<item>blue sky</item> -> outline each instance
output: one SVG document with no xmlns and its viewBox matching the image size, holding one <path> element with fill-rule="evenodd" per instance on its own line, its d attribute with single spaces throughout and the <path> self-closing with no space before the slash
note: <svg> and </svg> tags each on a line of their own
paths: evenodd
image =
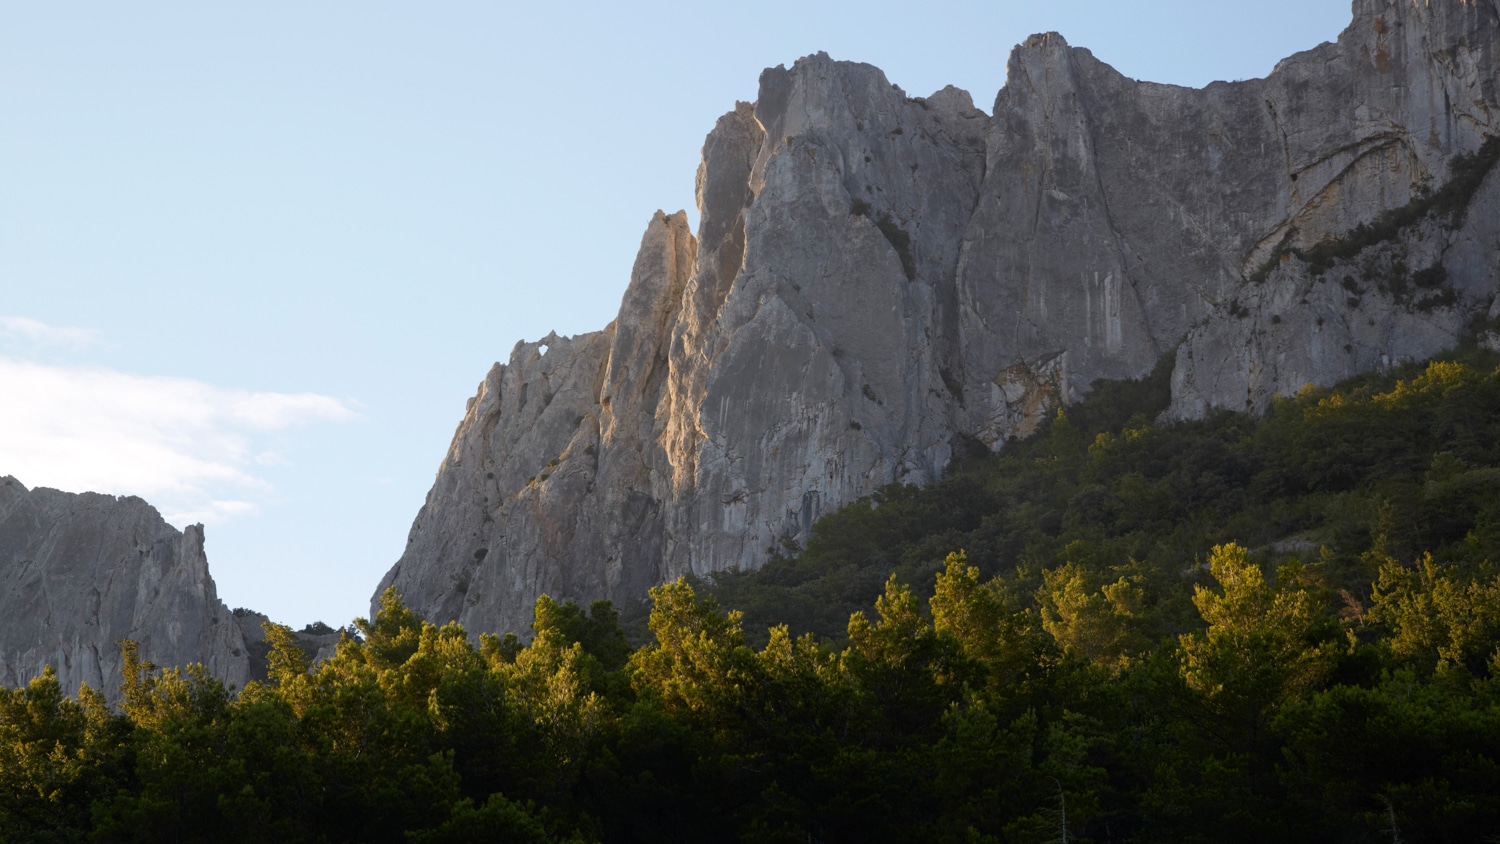
<svg viewBox="0 0 1500 844">
<path fill-rule="evenodd" d="M 1280 58 L 1336 37 L 1351 16 L 1345 0 L 1219 4 L 1196 2 L 901 3 L 812 1 L 782 6 L 341 2 L 232 4 L 8 4 L 0 13 L 0 469 L 28 485 L 142 495 L 178 526 L 205 521 L 209 561 L 223 599 L 298 626 L 319 619 L 338 625 L 366 612 L 376 581 L 396 558 L 469 397 L 489 367 L 520 340 L 601 329 L 614 316 L 644 227 L 655 209 L 692 209 L 694 175 L 704 134 L 736 100 L 754 100 L 760 70 L 816 51 L 876 65 L 912 96 L 957 84 L 989 111 L 1012 46 L 1034 32 L 1057 31 L 1131 77 L 1191 86 L 1266 75 Z"/>
</svg>

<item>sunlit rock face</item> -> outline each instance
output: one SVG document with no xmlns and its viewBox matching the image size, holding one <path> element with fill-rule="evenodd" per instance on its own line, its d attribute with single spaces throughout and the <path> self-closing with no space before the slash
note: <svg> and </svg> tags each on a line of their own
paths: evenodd
<svg viewBox="0 0 1500 844">
<path fill-rule="evenodd" d="M 1500 36 L 1494 2 L 1359 0 L 1340 40 L 1285 59 L 1269 78 L 1190 89 L 1130 80 L 1055 34 L 1034 36 L 1011 53 L 1007 82 L 987 115 L 957 88 L 911 99 L 873 67 L 813 56 L 763 72 L 756 104 L 740 104 L 709 133 L 697 179 L 699 232 L 690 233 L 683 213 L 650 221 L 617 320 L 599 333 L 520 344 L 490 372 L 470 404 L 400 559 L 384 579 L 429 619 L 462 621 L 470 630 L 526 630 L 535 597 L 637 599 L 647 586 L 683 574 L 761 565 L 769 545 L 804 538 L 818 515 L 893 481 L 921 483 L 938 478 L 961 440 L 1001 447 L 1104 378 L 1138 378 L 1166 354 L 1175 355 L 1171 417 L 1193 417 L 1216 407 L 1262 409 L 1273 395 L 1447 348 L 1471 317 L 1488 311 L 1499 283 L 1500 177 L 1489 176 L 1463 216 L 1425 222 L 1316 274 L 1298 255 L 1446 182 L 1456 156 L 1475 151 L 1500 120 L 1494 52 Z M 1388 282 L 1399 262 L 1409 271 L 1441 266 L 1443 279 L 1417 296 Z"/>
<path fill-rule="evenodd" d="M 66 694 L 73 695 L 84 682 L 117 702 L 121 677 L 120 639 L 136 640 L 141 657 L 163 667 L 200 663 L 224 682 L 241 687 L 249 677 L 244 638 L 231 613 L 219 599 L 205 559 L 201 524 L 179 533 L 142 499 L 89 493 L 73 494 L 46 488 L 28 490 L 16 478 L 0 477 L 0 663 L 0 686 L 20 687 L 52 665 Z"/>
</svg>

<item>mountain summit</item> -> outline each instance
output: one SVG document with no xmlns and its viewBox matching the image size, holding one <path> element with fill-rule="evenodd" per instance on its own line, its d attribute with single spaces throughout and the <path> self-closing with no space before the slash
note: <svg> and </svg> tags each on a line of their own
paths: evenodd
<svg viewBox="0 0 1500 844">
<path fill-rule="evenodd" d="M 893 481 L 931 482 L 962 447 L 1000 448 L 1103 379 L 1141 377 L 1164 355 L 1175 355 L 1170 416 L 1189 419 L 1215 408 L 1262 410 L 1274 396 L 1449 348 L 1476 318 L 1495 315 L 1500 278 L 1500 181 L 1492 172 L 1500 129 L 1500 10 L 1492 0 L 1356 0 L 1352 22 L 1338 40 L 1285 59 L 1268 78 L 1191 89 L 1130 80 L 1056 34 L 1035 35 L 1016 48 L 990 115 L 955 88 L 909 98 L 876 68 L 815 55 L 762 73 L 758 99 L 723 115 L 706 140 L 697 177 L 698 234 L 681 213 L 651 218 L 616 321 L 597 333 L 520 343 L 485 376 L 459 427 L 401 556 L 376 591 L 393 585 L 428 619 L 461 621 L 470 630 L 525 630 L 539 593 L 561 598 L 634 597 L 676 575 L 759 566 L 775 543 L 801 540 L 821 513 Z"/>
</svg>

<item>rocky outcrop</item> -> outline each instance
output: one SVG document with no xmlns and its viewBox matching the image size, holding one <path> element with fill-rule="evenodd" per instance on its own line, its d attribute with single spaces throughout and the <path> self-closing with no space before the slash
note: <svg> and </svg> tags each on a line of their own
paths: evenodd
<svg viewBox="0 0 1500 844">
<path fill-rule="evenodd" d="M 892 481 L 925 482 L 938 476 L 961 441 L 999 448 L 1104 378 L 1140 377 L 1164 354 L 1176 354 L 1172 416 L 1195 416 L 1212 407 L 1262 408 L 1272 395 L 1449 346 L 1470 317 L 1488 312 L 1498 286 L 1496 176 L 1484 177 L 1460 214 L 1410 215 L 1392 232 L 1389 212 L 1426 201 L 1498 126 L 1496 0 L 1356 0 L 1353 22 L 1337 41 L 1285 59 L 1268 78 L 1192 89 L 1133 81 L 1051 33 L 1017 46 L 990 116 L 956 88 L 911 99 L 873 67 L 814 56 L 763 73 L 756 104 L 740 104 L 709 133 L 698 175 L 699 233 L 690 235 L 685 216 L 657 214 L 649 225 L 616 322 L 595 334 L 518 344 L 472 399 L 401 558 L 383 580 L 429 618 L 462 620 L 471 630 L 525 630 L 534 598 L 632 597 L 674 575 L 759 565 L 774 542 L 801 539 L 821 513 Z"/>
<path fill-rule="evenodd" d="M 1289 254 L 1279 259 L 1264 281 L 1243 286 L 1236 297 L 1193 328 L 1176 352 L 1171 415 L 1191 419 L 1216 406 L 1262 412 L 1276 394 L 1291 394 L 1306 384 L 1327 385 L 1362 372 L 1383 371 L 1399 362 L 1424 359 L 1458 343 L 1478 315 L 1499 316 L 1493 295 L 1500 289 L 1500 238 L 1495 237 L 1500 213 L 1500 178 L 1490 176 L 1467 205 L 1466 221 L 1453 226 L 1429 217 L 1351 255 L 1321 266 Z"/>
<path fill-rule="evenodd" d="M 202 525 L 192 526 L 181 532 L 164 522 L 156 510 L 140 498 L 87 493 L 73 494 L 45 488 L 28 490 L 15 477 L 0 478 L 0 620 L 0 687 L 22 686 L 49 665 L 55 669 L 64 692 L 73 695 L 84 682 L 116 701 L 121 679 L 120 639 L 136 640 L 141 657 L 164 667 L 200 662 L 216 677 L 240 687 L 249 678 L 245 641 L 231 612 L 220 602 L 204 556 Z"/>
<path fill-rule="evenodd" d="M 264 614 L 244 608 L 236 608 L 232 614 L 244 640 L 248 663 L 247 673 L 250 680 L 265 681 L 268 677 L 269 662 L 268 657 L 272 649 L 264 625 L 271 620 Z M 293 633 L 308 659 L 315 664 L 336 654 L 338 644 L 347 631 L 332 628 L 322 622 L 315 622 Z"/>
<path fill-rule="evenodd" d="M 1208 312 L 1194 318 L 1177 350 L 1172 415 L 1191 418 L 1214 406 L 1261 411 L 1275 394 L 1293 392 L 1308 382 L 1324 385 L 1401 360 L 1425 358 L 1453 345 L 1473 317 L 1488 310 L 1500 285 L 1500 173 L 1454 173 L 1459 154 L 1476 153 L 1485 137 L 1500 134 L 1500 85 L 1496 61 L 1500 45 L 1500 7 L 1493 2 L 1380 2 L 1360 0 L 1354 22 L 1337 42 L 1286 60 L 1268 80 L 1243 85 L 1263 102 L 1262 141 L 1278 149 L 1284 167 L 1266 167 L 1265 212 L 1250 218 L 1238 246 L 1236 272 L 1210 298 Z M 1477 175 L 1457 206 L 1434 208 L 1400 229 L 1380 222 L 1420 208 L 1440 186 Z M 1318 252 L 1343 254 L 1335 260 L 1318 260 Z"/>
</svg>

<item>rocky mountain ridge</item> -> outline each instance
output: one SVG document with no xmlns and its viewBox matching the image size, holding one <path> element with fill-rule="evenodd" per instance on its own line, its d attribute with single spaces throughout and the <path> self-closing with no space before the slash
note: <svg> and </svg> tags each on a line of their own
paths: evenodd
<svg viewBox="0 0 1500 844">
<path fill-rule="evenodd" d="M 1493 0 L 1355 0 L 1352 22 L 1338 40 L 1285 59 L 1268 78 L 1190 89 L 1130 80 L 1055 34 L 1036 35 L 1015 49 L 990 115 L 955 88 L 912 99 L 872 67 L 815 55 L 762 73 L 757 102 L 739 104 L 709 132 L 697 178 L 698 234 L 682 213 L 652 217 L 615 322 L 597 333 L 520 343 L 489 372 L 468 407 L 402 555 L 376 590 L 393 585 L 425 616 L 482 630 L 526 630 L 534 598 L 634 597 L 675 575 L 760 565 L 769 545 L 801 539 L 821 513 L 893 481 L 930 482 L 966 442 L 998 449 L 1103 378 L 1135 378 L 1174 353 L 1172 418 L 1194 417 L 1216 407 L 1262 410 L 1273 395 L 1441 351 L 1476 318 L 1495 315 L 1500 263 L 1500 179 L 1483 167 L 1457 212 L 1408 214 L 1476 160 L 1486 137 L 1500 133 L 1500 6 Z"/>
<path fill-rule="evenodd" d="M 91 493 L 75 494 L 42 487 L 29 490 L 14 477 L 0 477 L 0 620 L 0 687 L 20 687 L 51 665 L 65 693 L 75 694 L 83 682 L 117 701 L 122 674 L 119 640 L 136 640 L 141 658 L 164 667 L 198 662 L 224 682 L 242 687 L 250 677 L 248 647 L 234 616 L 219 598 L 205 559 L 202 524 L 176 531 L 144 499 Z"/>
<path fill-rule="evenodd" d="M 26 487 L 13 476 L 0 477 L 0 669 L 0 687 L 22 687 L 50 666 L 68 695 L 85 683 L 118 704 L 123 662 L 118 644 L 126 638 L 137 642 L 139 657 L 163 668 L 199 663 L 232 689 L 266 677 L 269 645 L 262 625 L 271 619 L 244 607 L 230 611 L 219 598 L 204 551 L 204 528 L 200 523 L 180 531 L 164 521 L 155 508 L 140 498 Z M 316 622 L 294 633 L 309 658 L 316 662 L 333 654 L 342 636 L 352 633 Z"/>
</svg>

